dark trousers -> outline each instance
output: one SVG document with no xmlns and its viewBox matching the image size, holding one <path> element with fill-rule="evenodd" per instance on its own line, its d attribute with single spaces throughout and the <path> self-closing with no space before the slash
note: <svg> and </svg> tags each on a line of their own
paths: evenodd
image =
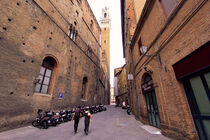
<svg viewBox="0 0 210 140">
<path fill-rule="evenodd" d="M 89 120 L 85 120 L 85 127 L 84 131 L 87 132 L 88 132 L 89 128 L 89 123 L 90 121 Z"/>
<path fill-rule="evenodd" d="M 77 130 L 79 122 L 79 118 L 75 118 L 74 121 L 74 132 L 77 132 Z"/>
</svg>

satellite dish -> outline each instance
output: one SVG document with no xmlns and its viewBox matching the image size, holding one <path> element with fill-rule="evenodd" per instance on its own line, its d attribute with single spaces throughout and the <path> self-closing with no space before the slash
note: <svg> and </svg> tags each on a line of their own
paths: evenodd
<svg viewBox="0 0 210 140">
<path fill-rule="evenodd" d="M 140 47 L 140 51 L 143 55 L 144 54 L 147 52 L 147 48 L 149 47 L 146 46 L 142 46 Z"/>
</svg>

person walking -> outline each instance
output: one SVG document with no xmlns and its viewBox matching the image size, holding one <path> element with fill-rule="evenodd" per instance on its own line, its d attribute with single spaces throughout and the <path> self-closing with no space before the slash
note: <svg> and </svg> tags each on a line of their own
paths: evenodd
<svg viewBox="0 0 210 140">
<path fill-rule="evenodd" d="M 89 107 L 85 108 L 85 112 L 84 117 L 85 115 L 84 121 L 85 127 L 84 131 L 87 136 L 88 134 L 90 121 L 92 121 L 91 118 L 91 113 L 89 112 L 89 108 L 87 108 Z"/>
<path fill-rule="evenodd" d="M 77 107 L 74 114 L 74 131 L 75 135 L 77 132 L 79 121 L 81 116 L 81 112 L 80 107 Z"/>
</svg>

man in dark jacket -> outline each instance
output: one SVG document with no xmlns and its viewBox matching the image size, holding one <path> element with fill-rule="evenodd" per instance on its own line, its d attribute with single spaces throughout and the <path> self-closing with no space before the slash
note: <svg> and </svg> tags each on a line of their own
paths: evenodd
<svg viewBox="0 0 210 140">
<path fill-rule="evenodd" d="M 76 108 L 74 115 L 74 132 L 77 133 L 78 126 L 81 115 L 81 111 L 79 106 L 78 108 Z"/>
<path fill-rule="evenodd" d="M 89 126 L 91 119 L 91 112 L 90 114 L 88 106 L 85 110 L 85 114 L 84 117 L 85 115 L 84 121 L 85 127 L 84 131 L 86 135 L 88 135 L 89 127 Z"/>
</svg>

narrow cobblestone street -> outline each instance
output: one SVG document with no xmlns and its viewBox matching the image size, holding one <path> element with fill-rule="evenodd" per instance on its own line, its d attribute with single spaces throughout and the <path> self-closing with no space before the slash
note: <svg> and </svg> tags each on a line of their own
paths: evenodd
<svg viewBox="0 0 210 140">
<path fill-rule="evenodd" d="M 30 126 L 16 129 L 0 133 L 0 140 L 67 140 L 65 139 L 74 140 L 170 140 L 162 135 L 158 133 L 159 130 L 150 126 L 144 125 L 138 121 L 136 121 L 133 115 L 127 115 L 126 110 L 122 110 L 120 107 L 116 108 L 113 106 L 107 106 L 107 111 L 99 113 L 92 115 L 93 120 L 90 126 L 89 136 L 85 135 L 83 130 L 84 128 L 84 118 L 81 119 L 79 124 L 78 133 L 76 134 L 73 133 L 73 121 L 62 124 L 56 127 L 51 127 L 46 130 L 44 129 L 40 129 Z"/>
</svg>

